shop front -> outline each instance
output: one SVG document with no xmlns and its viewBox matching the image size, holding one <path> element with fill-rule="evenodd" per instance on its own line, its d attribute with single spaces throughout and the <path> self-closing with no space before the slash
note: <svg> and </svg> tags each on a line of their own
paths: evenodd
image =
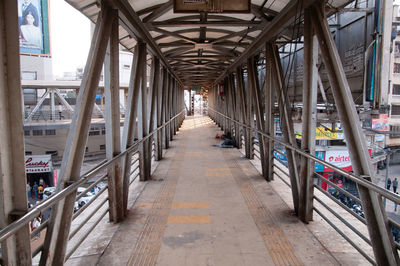
<svg viewBox="0 0 400 266">
<path fill-rule="evenodd" d="M 38 184 L 43 183 L 44 187 L 54 186 L 56 184 L 56 180 L 57 176 L 53 174 L 53 169 L 51 155 L 25 155 L 25 165 L 26 171 L 27 181 L 32 187 L 35 183 Z"/>
</svg>

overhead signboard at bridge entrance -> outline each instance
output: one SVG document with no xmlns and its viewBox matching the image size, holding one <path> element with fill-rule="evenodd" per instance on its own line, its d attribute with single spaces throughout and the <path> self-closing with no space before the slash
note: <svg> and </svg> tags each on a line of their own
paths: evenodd
<svg viewBox="0 0 400 266">
<path fill-rule="evenodd" d="M 174 12 L 178 13 L 183 12 L 185 13 L 190 12 L 197 12 L 220 13 L 227 12 L 232 13 L 250 13 L 250 0 L 232 0 L 228 1 L 218 0 L 174 0 Z"/>
</svg>

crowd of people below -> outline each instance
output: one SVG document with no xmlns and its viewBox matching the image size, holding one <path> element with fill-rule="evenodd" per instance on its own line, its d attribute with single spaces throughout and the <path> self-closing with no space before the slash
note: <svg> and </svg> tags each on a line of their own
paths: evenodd
<svg viewBox="0 0 400 266">
<path fill-rule="evenodd" d="M 36 182 L 35 181 L 32 187 L 28 181 L 26 187 L 28 200 L 31 199 L 42 200 L 43 198 L 44 189 L 46 186 L 42 178 L 39 180 L 39 184 Z"/>
</svg>

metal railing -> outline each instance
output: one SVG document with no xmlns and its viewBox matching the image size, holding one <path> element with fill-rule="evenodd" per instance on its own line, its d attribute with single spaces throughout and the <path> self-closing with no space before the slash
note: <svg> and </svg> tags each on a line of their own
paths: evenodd
<svg viewBox="0 0 400 266">
<path fill-rule="evenodd" d="M 139 175 L 139 156 L 141 156 L 138 151 L 139 145 L 153 137 L 153 135 L 167 126 L 179 117 L 184 116 L 184 109 L 181 112 L 143 138 L 137 141 L 125 151 L 119 154 L 109 161 L 105 160 L 83 175 L 75 182 L 29 209 L 27 213 L 17 220 L 0 230 L 0 242 L 5 241 L 23 227 L 28 226 L 31 221 L 71 194 L 76 193 L 77 189 L 86 183 L 90 180 L 92 183 L 76 197 L 76 202 L 87 193 L 97 186 L 101 182 L 108 178 L 106 173 L 100 174 L 110 167 L 119 162 L 127 156 L 131 159 L 131 171 L 129 176 L 130 180 L 129 182 L 130 186 L 136 180 Z M 91 225 L 89 229 L 82 235 L 73 247 L 68 249 L 65 260 L 69 258 L 89 235 L 109 211 L 108 206 Z M 75 229 L 70 232 L 69 241 L 76 235 L 91 218 L 98 214 L 100 209 L 108 202 L 108 196 L 104 196 L 101 200 L 98 205 L 93 208 L 89 214 L 85 216 L 80 224 Z M 72 220 L 77 218 L 102 195 L 108 188 L 108 184 L 102 188 L 85 204 L 78 209 L 73 215 Z M 45 221 L 37 228 L 30 233 L 31 238 L 47 228 L 49 221 Z M 43 242 L 36 249 L 32 251 L 32 259 L 43 250 Z M 153 140 L 151 150 L 153 160 L 155 157 L 155 145 Z M 96 177 L 93 183 L 92 177 Z"/>
<path fill-rule="evenodd" d="M 338 210 L 343 209 L 357 219 L 358 222 L 366 228 L 367 224 L 362 209 L 360 199 L 335 183 L 321 175 L 320 173 L 314 171 L 314 176 L 320 183 L 325 182 L 333 188 L 334 192 L 341 193 L 348 201 L 361 206 L 356 211 L 347 204 L 324 189 L 321 185 L 315 184 L 313 186 L 321 195 L 325 196 L 337 205 L 337 209 L 333 207 L 313 192 L 313 210 L 335 230 L 367 260 L 372 264 L 375 264 L 375 260 L 368 254 L 336 224 L 324 214 L 323 209 L 332 214 L 339 221 L 371 247 L 371 242 L 368 235 L 363 233 L 354 225 L 349 222 L 346 218 L 339 214 Z M 362 186 L 373 192 L 377 193 L 379 197 L 388 199 L 396 204 L 400 204 L 400 196 L 365 179 L 365 177 L 344 170 L 335 166 L 296 147 L 290 145 L 257 129 L 235 120 L 209 107 L 209 113 L 215 115 L 214 120 L 226 119 L 238 125 L 262 136 L 268 141 L 282 146 L 295 152 L 301 156 L 305 157 L 328 168 L 346 178 L 354 182 L 358 186 Z M 287 163 L 274 155 L 273 174 L 291 188 Z M 255 158 L 261 160 L 259 144 L 256 140 L 251 142 L 255 145 L 252 147 Z M 400 233 L 400 224 L 388 217 L 388 221 L 393 230 L 398 230 Z M 286 158 L 286 154 L 279 150 L 274 148 L 274 152 Z M 400 249 L 399 243 L 393 241 L 393 247 Z M 240 141 L 245 141 L 241 134 Z M 316 203 L 318 203 L 322 208 L 316 207 Z"/>
</svg>

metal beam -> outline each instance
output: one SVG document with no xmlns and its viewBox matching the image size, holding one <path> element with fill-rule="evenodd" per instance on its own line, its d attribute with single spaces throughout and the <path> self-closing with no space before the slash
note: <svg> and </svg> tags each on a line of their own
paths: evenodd
<svg viewBox="0 0 400 266">
<path fill-rule="evenodd" d="M 364 133 L 363 133 L 351 93 L 340 58 L 322 7 L 314 6 L 310 6 L 312 23 L 316 33 L 320 47 L 320 54 L 326 68 L 342 126 L 344 130 L 347 146 L 349 150 L 353 171 L 358 175 L 364 176 L 364 179 L 371 181 L 374 175 L 374 171 L 370 159 Z M 393 242 L 392 233 L 386 215 L 381 198 L 373 192 L 362 186 L 358 186 L 359 193 L 361 198 L 370 237 L 376 261 L 378 265 L 399 265 L 399 260 L 397 250 Z"/>
<path fill-rule="evenodd" d="M 46 91 L 40 99 L 39 101 L 34 108 L 29 114 L 27 118 L 26 117 L 25 122 L 30 121 L 34 115 L 41 107 L 46 97 L 49 95 L 50 92 L 47 88 Z"/>
<path fill-rule="evenodd" d="M 156 27 L 216 27 L 220 26 L 225 27 L 254 27 L 258 28 L 259 31 L 261 23 L 258 21 L 240 21 L 232 20 L 230 21 L 208 21 L 204 22 L 200 21 L 163 21 L 148 23 L 145 24 L 149 26 L 149 28 Z"/>
<path fill-rule="evenodd" d="M 261 100 L 262 100 L 260 88 L 258 81 L 258 78 L 256 64 L 254 57 L 250 57 L 247 61 L 248 77 L 248 87 L 250 91 L 251 89 L 251 94 L 253 97 L 254 109 L 256 117 L 257 127 L 260 131 L 264 132 L 265 126 L 264 113 Z M 266 158 L 265 153 L 264 138 L 258 134 L 259 147 L 260 153 L 260 157 L 262 169 L 262 174 L 264 179 L 268 180 L 268 170 L 265 163 Z"/>
<path fill-rule="evenodd" d="M 157 57 L 153 56 L 152 59 L 151 69 L 150 76 L 150 85 L 149 90 L 150 94 L 149 99 L 150 103 L 149 104 L 149 128 L 148 132 L 152 132 L 157 126 L 158 122 L 158 93 L 159 89 L 160 71 L 160 62 Z M 148 165 L 148 169 L 151 170 L 152 150 L 152 139 L 154 139 L 155 145 L 155 153 L 157 153 L 157 146 L 158 138 L 159 134 L 156 134 L 154 138 L 150 139 L 148 143 L 148 148 L 149 152 L 147 160 Z M 157 154 L 156 157 L 157 159 Z"/>
<path fill-rule="evenodd" d="M 147 93 L 147 71 L 146 56 L 143 56 L 140 61 L 138 66 L 142 68 L 141 73 L 141 84 L 139 92 L 138 113 L 138 139 L 142 139 L 149 134 L 148 129 L 148 117 L 147 98 L 148 94 Z M 139 145 L 139 169 L 140 181 L 147 181 L 150 176 L 150 172 L 148 168 L 147 157 L 148 159 L 148 139 Z M 144 44 L 144 50 L 146 44 Z"/>
<path fill-rule="evenodd" d="M 239 57 L 237 57 L 233 63 L 225 70 L 215 82 L 216 84 L 220 80 L 224 78 L 228 73 L 233 71 L 248 58 L 256 53 L 260 49 L 264 46 L 266 42 L 273 40 L 280 31 L 289 25 L 293 22 L 297 13 L 301 10 L 300 3 L 304 9 L 316 0 L 305 0 L 301 3 L 301 1 L 295 0 L 291 0 L 273 20 L 261 29 L 262 32 Z"/>
<path fill-rule="evenodd" d="M 275 137 L 274 122 L 274 105 L 275 103 L 273 90 L 272 69 L 272 64 L 271 59 L 267 57 L 269 45 L 265 46 L 265 53 L 266 57 L 265 64 L 264 92 L 265 108 L 265 133 L 271 136 Z M 273 181 L 273 171 L 274 157 L 273 159 L 274 142 L 269 139 L 264 138 L 265 143 L 265 152 L 266 156 L 265 161 L 265 166 L 268 170 L 267 181 Z"/>
<path fill-rule="evenodd" d="M 57 192 L 66 187 L 72 181 L 76 181 L 80 176 L 80 172 L 83 160 L 92 113 L 105 55 L 108 41 L 111 31 L 112 19 L 113 11 L 105 6 L 98 18 L 91 45 L 79 94 L 74 115 L 68 135 L 60 173 L 61 180 L 58 181 L 57 188 Z M 40 261 L 40 265 L 63 265 L 66 251 L 76 194 L 74 193 L 68 196 L 56 206 L 52 208 L 52 212 L 48 229 L 46 234 L 44 246 Z"/>
<path fill-rule="evenodd" d="M 172 9 L 173 5 L 173 1 L 171 0 L 169 0 L 169 1 L 163 4 L 155 10 L 149 15 L 142 19 L 143 23 L 151 22 L 155 20 L 163 15 Z"/>
<path fill-rule="evenodd" d="M 267 57 L 272 63 L 272 77 L 274 81 L 275 94 L 278 99 L 278 104 L 281 118 L 282 128 L 285 140 L 285 142 L 290 144 L 291 146 L 295 147 L 297 146 L 296 141 L 294 134 L 292 118 L 289 104 L 287 100 L 288 98 L 286 92 L 284 91 L 285 87 L 285 83 L 283 75 L 283 72 L 277 47 L 271 43 L 268 43 L 266 51 L 267 53 Z M 287 159 L 289 168 L 291 186 L 294 208 L 296 214 L 298 214 L 299 198 L 299 183 L 297 155 L 290 149 L 286 148 Z"/>
<path fill-rule="evenodd" d="M 319 76 L 317 67 L 318 59 L 318 46 L 317 39 L 312 28 L 310 13 L 309 9 L 305 9 L 304 14 L 304 31 L 303 80 L 303 100 L 302 123 L 302 132 L 301 149 L 315 156 L 315 142 L 317 111 L 317 98 L 318 76 Z M 299 215 L 301 220 L 306 223 L 312 220 L 313 200 L 313 186 L 314 168 L 315 162 L 305 157 L 301 157 L 300 166 L 300 171 L 299 175 L 300 179 L 300 194 Z"/>
<path fill-rule="evenodd" d="M 160 85 L 157 87 L 157 91 L 156 106 L 157 118 L 156 116 L 157 127 L 161 127 L 163 119 L 162 114 L 162 99 L 163 91 L 162 93 L 163 88 L 163 84 L 164 74 L 163 68 L 158 72 L 160 73 L 159 78 Z M 158 161 L 162 159 L 163 155 L 162 145 L 163 137 L 163 133 L 162 135 L 163 130 L 159 130 L 156 134 L 156 155 L 155 159 Z"/>
<path fill-rule="evenodd" d="M 111 160 L 116 156 L 121 153 L 120 133 L 119 82 L 119 58 L 118 25 L 118 13 L 116 9 L 114 12 L 111 34 L 107 49 L 104 65 L 104 82 L 105 106 L 106 104 L 105 113 L 106 145 L 106 156 L 107 160 Z M 108 181 L 109 213 L 110 221 L 119 222 L 123 220 L 124 216 L 122 170 L 121 163 L 116 163 L 108 169 L 107 175 Z"/>
<path fill-rule="evenodd" d="M 2 60 L 0 67 L 0 177 L 0 228 L 3 228 L 19 218 L 28 211 L 27 200 L 25 165 L 24 154 L 25 156 L 24 143 L 22 93 L 20 79 L 19 35 L 18 16 L 18 6 L 16 1 L 12 0 L 0 1 L 0 53 Z M 2 265 L 32 265 L 29 226 L 27 225 L 22 228 L 12 237 L 1 243 L 2 259 Z"/>
<path fill-rule="evenodd" d="M 122 152 L 126 150 L 133 145 L 137 128 L 136 117 L 137 119 L 138 108 L 139 92 L 141 83 L 142 73 L 143 69 L 140 64 L 145 60 L 146 54 L 146 47 L 143 42 L 139 41 L 136 46 L 133 60 L 131 70 L 130 82 L 128 90 L 128 94 L 126 108 L 122 142 L 121 150 Z M 123 177 L 123 202 L 125 214 L 127 216 L 128 195 L 130 179 L 130 173 L 131 155 L 127 155 L 122 161 Z"/>
<path fill-rule="evenodd" d="M 166 69 L 163 69 L 163 78 L 162 99 L 162 109 L 163 123 L 164 123 L 169 120 L 168 119 L 168 110 L 169 104 L 168 99 L 170 84 L 170 76 Z M 164 148 L 167 149 L 169 148 L 169 132 L 168 125 L 163 128 L 163 140 Z"/>
<path fill-rule="evenodd" d="M 142 22 L 139 17 L 133 9 L 129 2 L 126 0 L 105 0 L 112 6 L 113 6 L 119 10 L 119 15 L 122 22 L 121 25 L 126 25 L 125 29 L 130 33 L 135 36 L 136 36 L 137 40 L 140 39 L 144 41 L 148 46 L 147 46 L 150 50 L 153 55 L 156 55 L 178 80 L 181 83 L 179 78 L 177 77 L 175 72 L 171 69 L 167 59 L 164 56 L 157 44 L 154 40 L 151 35 Z"/>
</svg>

